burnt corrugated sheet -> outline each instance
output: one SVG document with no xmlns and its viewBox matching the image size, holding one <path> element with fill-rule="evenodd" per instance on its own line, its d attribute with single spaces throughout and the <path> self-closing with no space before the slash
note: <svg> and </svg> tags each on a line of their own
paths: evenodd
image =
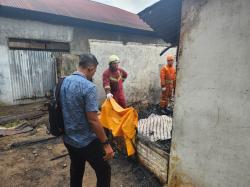
<svg viewBox="0 0 250 187">
<path fill-rule="evenodd" d="M 177 45 L 179 40 L 180 30 L 181 18 L 181 14 L 182 0 L 162 0 L 147 8 L 138 14 L 140 17 L 142 19 L 149 25 L 153 28 L 156 33 L 168 43 L 170 43 L 174 45 Z"/>
<path fill-rule="evenodd" d="M 139 120 L 138 125 L 138 134 L 143 135 L 141 136 L 147 137 L 150 141 L 155 142 L 159 140 L 164 140 L 171 139 L 172 123 L 172 118 L 169 117 L 165 115 L 161 115 L 151 114 L 148 118 Z"/>
<path fill-rule="evenodd" d="M 17 102 L 21 100 L 31 99 L 35 99 L 39 98 L 44 97 L 47 92 L 54 89 L 56 80 L 55 67 L 55 60 L 54 56 L 59 54 L 60 52 L 41 51 L 19 50 L 10 50 L 9 54 L 10 56 L 10 69 L 12 89 L 13 97 L 13 102 Z"/>
<path fill-rule="evenodd" d="M 149 31 L 153 31 L 150 27 L 140 19 L 138 15 L 129 12 L 121 9 L 106 5 L 97 2 L 86 0 L 0 0 L 0 5 L 3 7 L 9 7 L 26 10 L 51 14 L 70 17 L 85 20 L 115 25 L 132 28 L 142 30 Z"/>
</svg>

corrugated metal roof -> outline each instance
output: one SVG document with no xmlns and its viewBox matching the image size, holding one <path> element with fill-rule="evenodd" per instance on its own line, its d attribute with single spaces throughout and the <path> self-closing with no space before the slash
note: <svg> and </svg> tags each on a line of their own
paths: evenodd
<svg viewBox="0 0 250 187">
<path fill-rule="evenodd" d="M 140 19 L 138 15 L 129 12 L 124 10 L 107 5 L 92 1 L 88 0 L 0 0 L 0 5 L 4 7 L 9 7 L 27 10 L 38 12 L 53 14 L 61 16 L 65 16 L 79 19 L 115 25 L 136 29 L 149 31 L 153 31 L 150 26 L 149 26 Z"/>
</svg>

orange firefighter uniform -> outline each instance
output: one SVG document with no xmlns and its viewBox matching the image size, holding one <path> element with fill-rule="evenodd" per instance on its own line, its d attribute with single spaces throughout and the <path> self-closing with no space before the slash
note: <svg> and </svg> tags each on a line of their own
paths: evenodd
<svg viewBox="0 0 250 187">
<path fill-rule="evenodd" d="M 161 69 L 160 74 L 161 85 L 162 89 L 162 93 L 161 97 L 160 106 L 162 108 L 166 108 L 168 105 L 170 99 L 171 99 L 173 92 L 175 88 L 176 80 L 176 71 L 174 66 L 173 65 L 174 58 L 172 55 L 168 55 L 167 58 L 167 60 L 168 64 L 163 66 Z"/>
</svg>

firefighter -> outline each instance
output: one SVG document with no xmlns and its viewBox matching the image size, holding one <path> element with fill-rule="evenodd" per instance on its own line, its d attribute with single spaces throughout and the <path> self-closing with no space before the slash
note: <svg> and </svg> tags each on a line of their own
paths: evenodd
<svg viewBox="0 0 250 187">
<path fill-rule="evenodd" d="M 165 112 L 170 100 L 173 95 L 175 88 L 176 76 L 176 72 L 175 68 L 173 64 L 174 63 L 174 59 L 173 55 L 167 55 L 167 64 L 162 67 L 160 72 L 160 76 L 162 92 L 160 104 L 161 110 L 163 112 Z"/>
<path fill-rule="evenodd" d="M 105 90 L 107 98 L 108 99 L 110 99 L 112 97 L 115 99 L 118 104 L 124 108 L 126 108 L 126 102 L 124 93 L 123 88 L 123 83 L 127 77 L 127 72 L 121 68 L 118 67 L 119 61 L 120 63 L 119 57 L 115 55 L 111 55 L 108 60 L 109 68 L 103 72 L 103 86 Z"/>
</svg>

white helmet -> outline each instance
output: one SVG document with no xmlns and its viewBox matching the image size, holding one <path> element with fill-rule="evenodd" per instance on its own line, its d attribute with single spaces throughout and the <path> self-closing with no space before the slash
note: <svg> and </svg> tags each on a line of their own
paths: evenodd
<svg viewBox="0 0 250 187">
<path fill-rule="evenodd" d="M 114 55 L 111 55 L 109 58 L 108 64 L 109 62 L 109 64 L 113 62 L 119 63 L 119 61 L 120 61 L 118 56 Z"/>
</svg>

